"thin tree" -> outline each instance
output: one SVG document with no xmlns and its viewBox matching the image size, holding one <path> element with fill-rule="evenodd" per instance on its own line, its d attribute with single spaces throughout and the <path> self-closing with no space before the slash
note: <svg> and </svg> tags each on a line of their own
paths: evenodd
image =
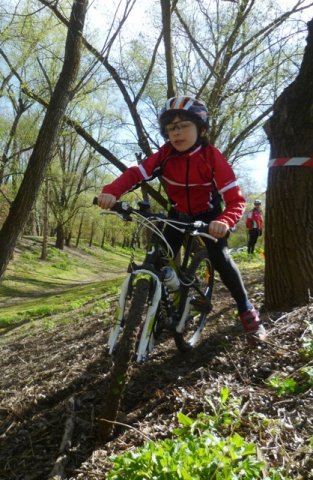
<svg viewBox="0 0 313 480">
<path fill-rule="evenodd" d="M 167 85 L 167 98 L 170 98 L 176 95 L 177 91 L 176 86 L 175 73 L 175 69 L 173 60 L 172 41 L 171 17 L 172 13 L 171 4 L 172 2 L 168 0 L 161 0 L 162 21 L 163 29 L 163 33 L 165 52 L 166 63 Z M 177 0 L 173 2 L 175 7 Z"/>
<path fill-rule="evenodd" d="M 11 206 L 9 214 L 0 232 L 0 279 L 3 275 L 12 255 L 19 236 L 22 232 L 30 212 L 34 204 L 45 174 L 46 169 L 53 155 L 55 142 L 59 132 L 65 110 L 72 97 L 72 91 L 79 69 L 83 27 L 88 4 L 88 0 L 73 0 L 66 41 L 63 67 L 55 87 L 41 127 L 22 182 L 15 199 Z"/>
<path fill-rule="evenodd" d="M 274 104 L 273 114 L 264 127 L 270 143 L 271 165 L 268 176 L 268 186 L 266 208 L 266 220 L 267 224 L 265 242 L 266 257 L 265 278 L 265 305 L 270 310 L 283 310 L 306 303 L 313 292 L 313 146 L 313 18 L 308 24 L 308 32 L 307 43 L 298 76 L 283 92 Z"/>
<path fill-rule="evenodd" d="M 40 259 L 45 261 L 46 259 L 47 261 L 48 251 L 48 245 L 49 223 L 49 182 L 47 178 L 46 177 L 44 184 L 43 201 L 42 230 L 42 234 L 43 238 L 42 243 L 41 255 Z"/>
</svg>

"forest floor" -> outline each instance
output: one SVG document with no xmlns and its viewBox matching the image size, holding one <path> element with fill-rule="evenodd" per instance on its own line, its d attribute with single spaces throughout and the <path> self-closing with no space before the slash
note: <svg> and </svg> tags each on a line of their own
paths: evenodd
<svg viewBox="0 0 313 480">
<path fill-rule="evenodd" d="M 265 383 L 277 374 L 297 380 L 303 367 L 309 370 L 313 359 L 300 353 L 306 338 L 312 339 L 313 305 L 274 314 L 260 313 L 269 335 L 267 341 L 253 347 L 248 344 L 245 336 L 235 317 L 233 301 L 221 283 L 217 282 L 213 310 L 199 345 L 189 354 L 180 354 L 170 338 L 158 345 L 146 363 L 133 365 L 118 421 L 125 425 L 118 425 L 108 442 L 102 443 L 98 435 L 98 422 L 103 416 L 102 406 L 111 362 L 105 348 L 110 320 L 116 298 L 110 294 L 102 294 L 107 306 L 105 311 L 94 313 L 89 302 L 87 311 L 83 305 L 73 312 L 71 320 L 64 321 L 63 313 L 51 314 L 44 324 L 38 320 L 36 329 L 24 324 L 0 336 L 0 392 L 1 396 L 0 411 L 0 480 L 46 480 L 54 478 L 70 480 L 103 480 L 111 466 L 109 457 L 142 445 L 148 438 L 154 441 L 167 438 L 177 425 L 177 412 L 181 411 L 194 419 L 199 412 L 210 412 L 207 396 L 214 402 L 223 386 L 227 386 L 234 397 L 240 399 L 242 417 L 246 420 L 245 439 L 257 444 L 259 454 L 272 466 L 283 467 L 291 480 L 313 479 L 313 458 L 310 443 L 313 436 L 313 389 L 305 388 L 296 394 L 288 392 L 280 396 Z M 242 272 L 246 286 L 255 305 L 260 308 L 263 302 L 263 271 L 250 269 Z"/>
</svg>

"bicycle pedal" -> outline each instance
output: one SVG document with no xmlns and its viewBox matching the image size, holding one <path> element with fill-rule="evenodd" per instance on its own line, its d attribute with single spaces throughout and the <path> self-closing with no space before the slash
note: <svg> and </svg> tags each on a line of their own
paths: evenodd
<svg viewBox="0 0 313 480">
<path fill-rule="evenodd" d="M 212 304 L 205 299 L 196 297 L 191 300 L 190 303 L 194 308 L 196 310 L 202 313 L 210 313 L 212 309 Z"/>
</svg>

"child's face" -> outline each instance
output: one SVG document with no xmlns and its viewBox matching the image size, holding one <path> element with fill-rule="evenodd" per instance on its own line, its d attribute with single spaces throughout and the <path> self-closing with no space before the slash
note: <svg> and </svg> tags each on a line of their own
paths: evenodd
<svg viewBox="0 0 313 480">
<path fill-rule="evenodd" d="M 196 124 L 189 120 L 185 120 L 176 115 L 172 121 L 172 122 L 166 125 L 165 130 L 169 138 L 169 140 L 175 149 L 180 152 L 184 152 L 193 146 L 196 142 L 198 138 L 198 130 Z"/>
</svg>

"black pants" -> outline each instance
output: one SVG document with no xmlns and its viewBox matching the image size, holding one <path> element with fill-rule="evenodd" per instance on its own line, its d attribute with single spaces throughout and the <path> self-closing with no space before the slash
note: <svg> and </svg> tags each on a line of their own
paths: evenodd
<svg viewBox="0 0 313 480">
<path fill-rule="evenodd" d="M 255 228 L 249 230 L 249 236 L 247 248 L 248 253 L 252 254 L 253 252 L 254 254 L 254 249 L 257 242 L 257 240 L 259 236 L 259 229 Z"/>
<path fill-rule="evenodd" d="M 230 292 L 236 303 L 239 313 L 242 313 L 251 308 L 252 306 L 248 299 L 246 290 L 245 289 L 240 272 L 233 260 L 228 253 L 227 240 L 226 238 L 219 239 L 216 243 L 211 240 L 203 238 L 205 242 L 209 258 L 214 268 L 219 274 L 221 279 Z M 175 257 L 182 246 L 184 235 L 178 231 L 168 226 L 167 225 L 164 232 L 165 236 L 173 251 Z M 169 217 L 187 221 L 201 220 L 209 223 L 212 219 L 209 218 L 209 214 L 204 214 L 191 219 L 190 217 L 171 215 Z"/>
</svg>

